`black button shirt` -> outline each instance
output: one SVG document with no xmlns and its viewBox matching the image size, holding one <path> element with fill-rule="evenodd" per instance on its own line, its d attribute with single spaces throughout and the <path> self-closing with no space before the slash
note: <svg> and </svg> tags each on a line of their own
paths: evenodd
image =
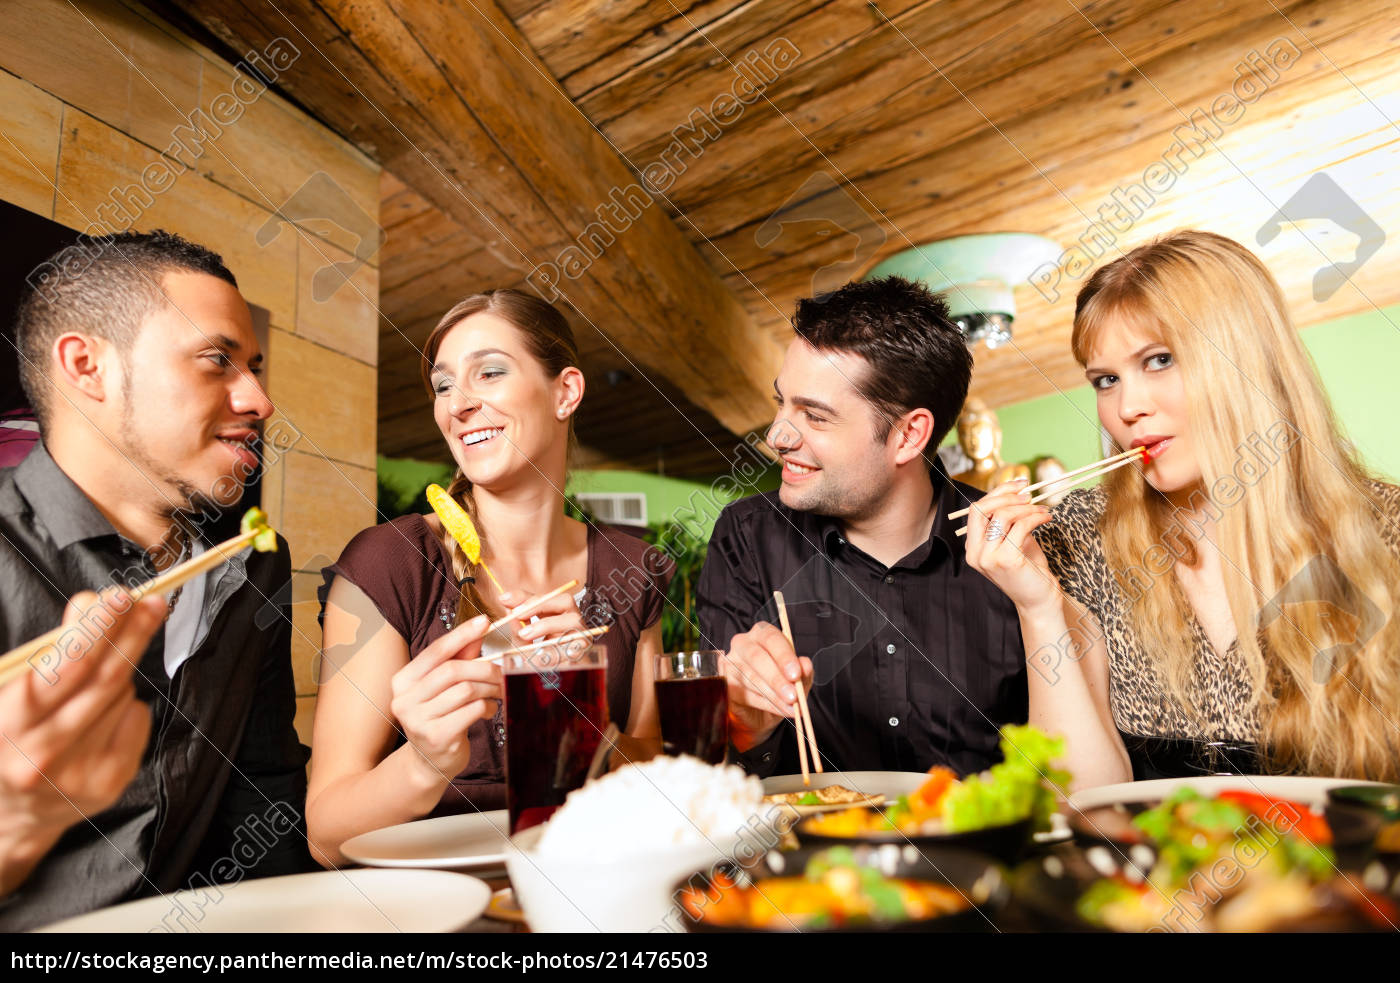
<svg viewBox="0 0 1400 983">
<path fill-rule="evenodd" d="M 1015 606 L 996 586 L 966 565 L 963 545 L 947 515 L 982 493 L 934 473 L 936 516 L 929 539 L 889 568 L 847 542 L 838 520 L 783 507 L 776 492 L 754 496 L 729 505 L 717 520 L 698 588 L 698 609 L 705 645 L 727 650 L 732 637 L 761 621 L 778 624 L 772 591 L 783 590 L 797 652 L 814 662 L 814 687 L 808 699 L 825 770 L 924 770 L 941 763 L 962 775 L 979 771 L 1000 760 L 997 729 L 1005 723 L 1026 721 L 1028 681 Z M 794 726 L 784 722 L 766 742 L 740 756 L 739 762 L 758 776 L 799 771 Z"/>
<path fill-rule="evenodd" d="M 137 776 L 111 808 L 69 828 L 16 892 L 0 900 L 0 931 L 22 930 L 145 895 L 311 869 L 303 821 L 306 753 L 293 728 L 295 701 L 290 655 L 290 563 L 284 540 L 276 553 L 242 553 L 207 575 L 202 617 L 209 629 L 171 679 L 164 666 L 164 632 L 158 632 L 139 663 L 134 678 L 137 696 L 152 708 L 151 736 Z M 0 469 L 0 651 L 9 649 L 58 625 L 67 598 L 80 591 L 140 582 L 153 573 L 144 551 L 122 537 L 40 445 L 15 469 Z M 201 913 L 172 906 L 170 921 L 151 930 L 196 931 Z"/>
</svg>

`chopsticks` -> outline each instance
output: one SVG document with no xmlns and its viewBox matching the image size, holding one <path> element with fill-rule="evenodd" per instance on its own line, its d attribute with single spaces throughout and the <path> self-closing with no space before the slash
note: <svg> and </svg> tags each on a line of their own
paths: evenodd
<svg viewBox="0 0 1400 983">
<path fill-rule="evenodd" d="M 611 754 L 616 748 L 617 739 L 621 734 L 620 729 L 615 722 L 610 722 L 604 732 L 590 764 L 584 781 L 585 785 L 595 780 L 602 774 L 610 760 Z"/>
<path fill-rule="evenodd" d="M 812 768 L 819 774 L 823 773 L 823 769 L 805 691 L 799 680 L 795 687 L 798 699 L 798 717 L 795 722 L 798 732 L 799 757 L 802 773 L 804 786 L 810 786 L 811 782 L 808 765 L 806 743 L 810 743 L 812 763 Z M 774 595 L 783 634 L 795 651 L 795 646 L 782 592 L 775 589 Z"/>
<path fill-rule="evenodd" d="M 572 590 L 578 586 L 578 581 L 575 579 L 545 594 L 541 595 L 523 603 L 507 612 L 503 617 L 491 623 L 484 634 L 490 634 L 513 621 L 533 612 L 549 600 L 561 594 Z"/>
<path fill-rule="evenodd" d="M 1053 485 L 1058 485 L 1069 480 L 1069 485 L 1035 496 L 1030 501 L 1030 505 L 1039 502 L 1051 495 L 1099 477 L 1119 468 L 1135 462 L 1146 454 L 1146 446 L 1141 446 L 1082 467 L 1053 478 L 1029 486 L 1023 491 L 1032 492 Z M 970 514 L 973 506 L 962 509 L 948 514 L 949 521 L 963 518 Z M 965 535 L 968 527 L 965 525 L 956 530 L 956 535 Z"/>
<path fill-rule="evenodd" d="M 515 647 L 492 655 L 482 655 L 479 661 L 495 661 L 514 655 L 529 653 L 548 647 L 567 645 L 574 642 L 597 638 L 610 630 L 611 625 L 606 625 L 570 633 L 555 638 L 540 640 L 527 645 Z"/>
<path fill-rule="evenodd" d="M 131 605 L 152 594 L 166 594 L 197 576 L 221 564 L 247 547 L 264 529 L 255 529 L 211 547 L 203 553 L 132 589 L 129 593 Z M 21 674 L 33 657 L 46 648 L 54 645 L 69 631 L 78 626 L 62 625 L 11 650 L 0 657 L 0 686 Z"/>
</svg>

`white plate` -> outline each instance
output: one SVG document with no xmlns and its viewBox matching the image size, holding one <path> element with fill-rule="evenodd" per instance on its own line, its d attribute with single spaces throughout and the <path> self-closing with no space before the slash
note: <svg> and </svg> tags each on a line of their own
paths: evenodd
<svg viewBox="0 0 1400 983">
<path fill-rule="evenodd" d="M 341 847 L 342 855 L 354 862 L 373 867 L 479 870 L 503 867 L 510 848 L 508 810 L 496 810 L 419 820 L 362 834 L 347 841 Z"/>
<path fill-rule="evenodd" d="M 811 786 L 804 786 L 801 774 L 776 776 L 761 780 L 763 795 L 790 793 L 839 785 L 867 795 L 883 794 L 890 802 L 902 795 L 907 795 L 918 789 L 928 777 L 927 773 L 892 771 L 852 771 L 848 772 L 829 772 L 811 775 Z"/>
<path fill-rule="evenodd" d="M 1329 789 L 1342 786 L 1380 784 L 1348 779 L 1293 776 L 1230 776 L 1226 775 L 1140 781 L 1089 788 L 1078 791 L 1068 798 L 1069 807 L 1082 811 L 1104 806 L 1156 802 L 1166 798 L 1179 788 L 1189 787 L 1206 796 L 1229 790 L 1246 791 L 1320 807 L 1326 805 L 1326 794 Z"/>
<path fill-rule="evenodd" d="M 450 932 L 464 928 L 483 913 L 492 894 L 484 882 L 466 875 L 435 870 L 357 870 L 330 871 L 253 880 L 143 899 L 58 922 L 38 931 L 49 933 L 145 933 L 154 931 L 187 932 L 327 933 Z"/>
<path fill-rule="evenodd" d="M 885 797 L 880 806 L 891 805 L 899 796 L 913 793 L 928 777 L 926 773 L 887 771 L 853 771 L 849 772 L 829 772 L 811 775 L 811 785 L 804 785 L 801 774 L 769 777 L 761 782 L 764 795 L 809 791 L 837 784 L 869 796 L 881 795 Z M 779 807 L 791 815 L 801 817 L 827 812 L 845 810 L 861 804 L 793 805 L 785 804 Z"/>
</svg>

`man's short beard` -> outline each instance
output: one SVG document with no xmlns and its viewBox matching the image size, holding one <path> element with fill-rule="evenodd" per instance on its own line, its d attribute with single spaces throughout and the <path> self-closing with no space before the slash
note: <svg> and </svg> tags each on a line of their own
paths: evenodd
<svg viewBox="0 0 1400 983">
<path fill-rule="evenodd" d="M 863 519 L 877 510 L 880 503 L 888 494 L 890 481 L 870 482 L 870 487 L 862 488 L 863 494 L 857 495 L 853 493 L 842 494 L 843 490 L 829 487 L 816 489 L 797 506 L 789 506 L 796 510 L 848 521 Z"/>
<path fill-rule="evenodd" d="M 166 499 L 160 508 L 161 513 L 172 517 L 177 514 L 196 515 L 209 512 L 217 512 L 229 506 L 220 504 L 183 477 L 168 470 L 158 463 L 136 434 L 131 386 L 131 370 L 127 363 L 122 387 L 123 403 L 121 419 L 121 445 L 118 449 L 132 466 L 139 470 L 152 486 L 152 490 Z M 175 493 L 173 498 L 165 489 L 172 489 Z"/>
</svg>

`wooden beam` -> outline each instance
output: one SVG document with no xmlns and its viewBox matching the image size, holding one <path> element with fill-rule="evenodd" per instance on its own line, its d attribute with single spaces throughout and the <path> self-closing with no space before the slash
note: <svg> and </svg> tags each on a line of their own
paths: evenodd
<svg viewBox="0 0 1400 983">
<path fill-rule="evenodd" d="M 291 96 L 342 135 L 366 148 L 390 171 L 503 256 L 547 296 L 555 288 L 642 371 L 665 379 L 735 432 L 745 432 L 770 417 L 768 394 L 780 357 L 779 348 L 756 324 L 665 212 L 663 201 L 643 189 L 646 205 L 622 211 L 612 204 L 615 195 L 638 184 L 637 177 L 568 99 L 515 26 L 495 4 L 409 2 L 405 0 L 293 0 L 273 5 L 245 5 L 237 0 L 184 3 L 185 12 L 238 50 L 261 49 L 276 37 L 288 37 L 303 53 L 279 82 Z"/>
<path fill-rule="evenodd" d="M 510 15 L 569 94 L 574 98 L 645 61 L 650 61 L 697 30 L 710 26 L 717 18 L 735 16 L 750 18 L 761 16 L 778 4 L 771 0 L 704 0 L 683 5 L 657 4 L 649 0 L 558 0 L 538 7 L 519 16 Z M 807 3 L 811 0 L 783 0 L 787 3 Z"/>
</svg>

